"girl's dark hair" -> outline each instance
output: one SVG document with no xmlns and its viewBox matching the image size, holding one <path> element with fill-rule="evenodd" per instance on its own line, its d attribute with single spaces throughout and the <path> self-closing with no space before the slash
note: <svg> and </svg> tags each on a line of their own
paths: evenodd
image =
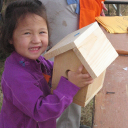
<svg viewBox="0 0 128 128">
<path fill-rule="evenodd" d="M 43 4 L 38 0 L 18 0 L 13 2 L 8 5 L 5 12 L 4 21 L 1 32 L 1 36 L 0 41 L 1 45 L 0 47 L 2 47 L 4 51 L 5 51 L 9 53 L 13 52 L 15 50 L 12 44 L 9 43 L 9 42 L 12 38 L 13 37 L 13 33 L 17 26 L 19 18 L 23 18 L 22 19 L 28 14 L 35 14 L 41 16 L 46 22 L 48 26 L 46 14 L 46 10 Z"/>
</svg>

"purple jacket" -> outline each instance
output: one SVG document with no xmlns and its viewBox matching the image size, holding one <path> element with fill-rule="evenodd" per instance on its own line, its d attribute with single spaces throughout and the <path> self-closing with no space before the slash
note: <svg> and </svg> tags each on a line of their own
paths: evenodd
<svg viewBox="0 0 128 128">
<path fill-rule="evenodd" d="M 57 87 L 53 92 L 53 94 L 50 93 L 50 88 L 42 74 L 42 71 L 50 75 L 52 74 L 53 66 L 53 62 L 46 60 L 41 56 L 38 58 L 39 62 L 25 58 L 21 56 L 15 52 L 13 52 L 7 59 L 6 61 L 1 83 L 4 97 L 3 100 L 3 104 L 0 115 L 0 128 L 56 128 L 56 118 L 58 118 L 61 114 L 69 105 L 72 101 L 74 96 L 77 92 L 80 89 L 65 78 L 63 77 L 62 76 Z"/>
</svg>

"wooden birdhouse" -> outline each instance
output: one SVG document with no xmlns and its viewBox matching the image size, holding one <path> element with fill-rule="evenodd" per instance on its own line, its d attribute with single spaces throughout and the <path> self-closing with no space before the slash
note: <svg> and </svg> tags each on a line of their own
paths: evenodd
<svg viewBox="0 0 128 128">
<path fill-rule="evenodd" d="M 81 88 L 75 96 L 73 100 L 73 102 L 81 106 L 86 106 L 89 102 L 98 92 L 102 87 L 103 85 L 105 74 L 106 69 L 118 56 L 117 52 L 106 37 L 105 35 L 97 23 L 98 22 L 95 22 L 91 24 L 68 35 L 64 38 L 46 53 L 44 56 L 47 59 L 54 58 L 53 76 L 52 81 L 52 87 L 54 90 L 57 86 L 61 76 L 67 77 L 66 72 L 67 70 L 76 71 L 80 65 L 84 66 L 83 74 L 84 73 L 88 72 L 90 75 L 94 80 L 93 84 L 91 84 L 85 87 Z"/>
</svg>

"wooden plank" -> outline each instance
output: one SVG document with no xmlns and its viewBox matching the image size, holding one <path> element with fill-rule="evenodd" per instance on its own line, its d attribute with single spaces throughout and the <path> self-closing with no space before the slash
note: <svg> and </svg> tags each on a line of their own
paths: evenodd
<svg viewBox="0 0 128 128">
<path fill-rule="evenodd" d="M 123 69 L 124 68 L 128 67 L 128 58 L 124 56 L 119 56 L 108 68 L 106 72 L 103 88 L 100 91 L 96 96 L 95 99 L 95 105 L 94 118 L 93 128 L 127 128 L 128 126 L 128 116 L 127 118 L 128 112 L 128 75 L 128 71 Z M 118 45 L 120 46 L 119 43 Z M 122 43 L 121 41 L 120 43 Z M 120 34 L 119 35 L 120 37 Z M 114 93 L 111 93 L 112 92 Z"/>
<path fill-rule="evenodd" d="M 127 80 L 128 73 L 127 69 L 128 65 L 128 60 L 127 56 L 119 56 L 107 69 L 104 82 L 103 87 L 97 95 L 96 94 L 95 101 L 95 108 L 94 115 L 93 128 L 127 128 L 128 124 L 128 117 L 127 119 L 128 111 L 128 88 L 128 78 Z M 128 34 L 113 34 L 107 33 L 105 29 L 101 26 L 105 34 L 115 48 L 116 49 L 128 51 Z M 106 93 L 108 92 L 115 92 L 113 93 Z"/>
<path fill-rule="evenodd" d="M 106 37 L 102 30 L 101 31 L 100 27 L 99 27 L 88 36 L 80 45 L 73 49 L 75 53 L 82 63 L 88 72 L 91 76 L 93 78 L 97 78 L 111 63 L 116 59 L 118 55 L 117 53 L 109 41 Z"/>
</svg>

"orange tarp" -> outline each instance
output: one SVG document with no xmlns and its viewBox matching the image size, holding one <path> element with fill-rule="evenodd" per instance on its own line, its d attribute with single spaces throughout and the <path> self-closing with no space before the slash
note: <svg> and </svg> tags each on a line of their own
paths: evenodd
<svg viewBox="0 0 128 128">
<path fill-rule="evenodd" d="M 95 22 L 95 17 L 100 16 L 100 14 L 102 10 L 103 6 L 102 1 L 105 1 L 103 0 L 80 0 L 80 13 L 79 28 L 80 28 L 84 27 L 94 22 Z"/>
</svg>

